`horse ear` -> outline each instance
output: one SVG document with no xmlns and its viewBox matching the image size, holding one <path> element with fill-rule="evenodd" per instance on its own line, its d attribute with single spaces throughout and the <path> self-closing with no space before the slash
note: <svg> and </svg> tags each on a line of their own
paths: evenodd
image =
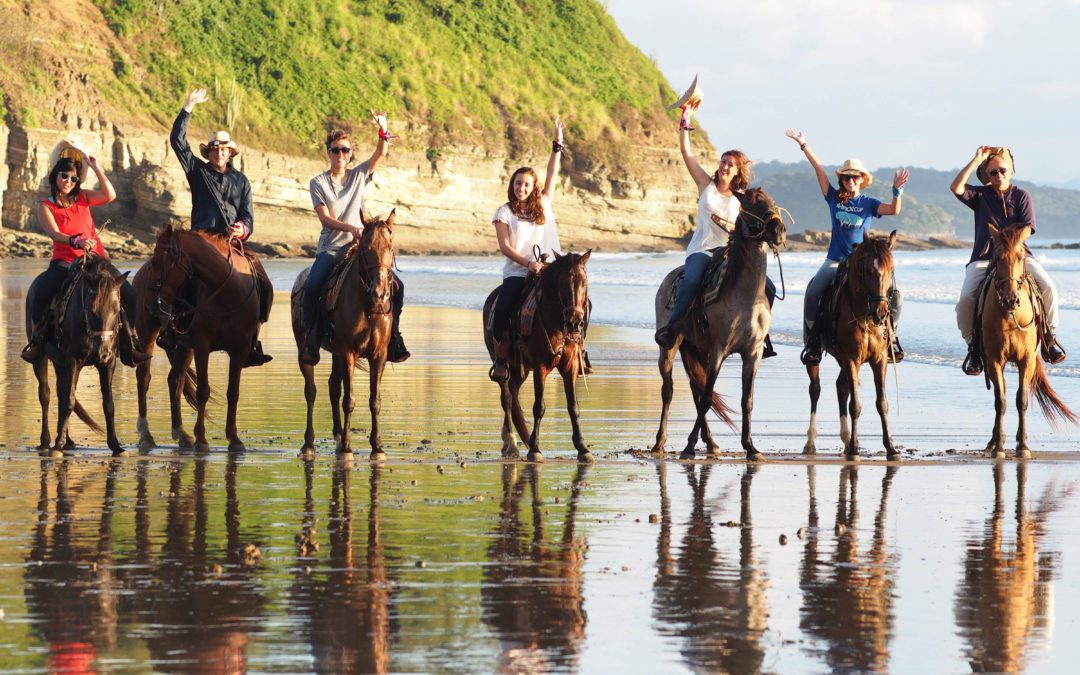
<svg viewBox="0 0 1080 675">
<path fill-rule="evenodd" d="M 581 256 L 580 262 L 581 264 L 585 264 L 587 262 L 591 255 L 592 250 L 591 248 L 586 251 L 586 253 Z"/>
<path fill-rule="evenodd" d="M 552 252 L 554 256 L 555 259 L 557 260 L 563 257 L 559 252 L 553 250 Z"/>
<path fill-rule="evenodd" d="M 130 273 L 130 270 L 124 272 L 117 277 L 117 280 L 122 283 L 127 280 L 128 277 Z"/>
<path fill-rule="evenodd" d="M 893 230 L 890 234 L 888 240 L 888 247 L 890 250 L 894 248 L 897 238 L 897 231 Z"/>
<path fill-rule="evenodd" d="M 371 226 L 376 220 L 368 216 L 367 212 L 363 209 L 361 209 L 360 213 L 362 225 L 366 228 Z"/>
<path fill-rule="evenodd" d="M 396 216 L 396 208 L 394 208 L 387 217 L 385 221 L 385 225 L 386 225 L 388 229 L 392 231 L 392 229 Z"/>
<path fill-rule="evenodd" d="M 995 239 L 999 237 L 1000 233 L 999 229 L 994 225 L 992 223 L 988 223 L 988 229 L 991 237 Z"/>
</svg>

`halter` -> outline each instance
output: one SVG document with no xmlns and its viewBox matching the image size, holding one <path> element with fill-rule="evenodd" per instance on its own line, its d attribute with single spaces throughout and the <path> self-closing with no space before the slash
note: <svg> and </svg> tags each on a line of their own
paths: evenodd
<svg viewBox="0 0 1080 675">
<path fill-rule="evenodd" d="M 389 265 L 382 263 L 379 254 L 369 247 L 361 247 L 359 240 L 356 245 L 357 249 L 354 254 L 358 256 L 371 256 L 373 261 L 359 266 L 359 279 L 361 288 L 367 292 L 371 307 L 368 313 L 372 315 L 382 315 L 389 314 L 392 310 L 391 294 L 392 272 L 396 265 L 396 254 L 391 247 L 391 261 Z M 386 270 L 385 283 L 380 282 L 382 270 Z"/>
<path fill-rule="evenodd" d="M 1002 277 L 992 276 L 991 281 L 998 300 L 999 308 L 1013 323 L 1019 329 L 1023 331 L 1031 330 L 1036 321 L 1036 315 L 1034 299 L 1037 295 L 1034 278 L 1025 270 L 1020 277 Z M 1014 281 L 1017 286 L 1017 304 L 1022 293 L 1027 292 L 1032 309 L 1032 318 L 1025 324 L 1021 324 L 1016 317 L 1016 307 L 1006 307 L 1006 298 Z M 991 269 L 989 274 L 993 275 L 995 270 Z M 996 259 L 993 263 L 996 268 Z"/>
<path fill-rule="evenodd" d="M 180 246 L 179 239 L 180 232 L 173 232 L 163 257 L 161 274 L 157 282 L 151 288 L 155 296 L 157 313 L 169 323 L 177 333 L 184 333 L 175 323 L 177 317 L 195 313 L 222 292 L 236 270 L 232 263 L 233 249 L 232 245 L 227 245 L 226 261 L 228 270 L 224 279 L 207 295 L 199 299 L 193 304 L 178 295 L 174 296 L 172 303 L 165 302 L 161 294 L 173 265 L 178 265 L 187 278 L 195 277 L 196 270 L 190 259 L 190 255 Z M 237 305 L 222 312 L 214 313 L 203 313 L 208 318 L 225 318 L 233 315 L 237 308 L 247 304 L 255 292 L 258 283 L 253 273 L 250 290 Z M 178 303 L 182 306 L 178 312 L 172 305 Z"/>
<path fill-rule="evenodd" d="M 781 293 L 774 299 L 783 301 L 786 297 L 786 288 L 780 256 L 779 245 L 774 242 L 767 241 L 768 223 L 777 220 L 784 226 L 783 216 L 785 212 L 794 226 L 795 220 L 792 214 L 785 208 L 774 204 L 775 208 L 771 207 L 767 208 L 765 219 L 740 207 L 740 213 L 736 221 L 736 227 L 743 216 L 752 218 L 760 223 L 760 229 L 756 232 L 750 232 L 748 227 L 745 233 L 739 231 L 738 227 L 730 235 L 759 241 L 763 241 L 768 245 L 776 260 L 780 274 L 781 286 Z"/>
</svg>

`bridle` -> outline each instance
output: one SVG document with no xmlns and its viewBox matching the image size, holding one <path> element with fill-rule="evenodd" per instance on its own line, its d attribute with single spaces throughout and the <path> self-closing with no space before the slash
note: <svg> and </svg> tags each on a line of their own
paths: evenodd
<svg viewBox="0 0 1080 675">
<path fill-rule="evenodd" d="M 235 266 L 231 263 L 234 250 L 231 244 L 227 246 L 226 263 L 228 270 L 224 279 L 207 295 L 198 299 L 195 303 L 190 303 L 175 290 L 171 301 L 165 301 L 162 295 L 167 280 L 171 275 L 175 266 L 179 267 L 185 278 L 189 279 L 195 277 L 197 271 L 188 254 L 180 245 L 179 238 L 182 233 L 174 231 L 170 237 L 161 262 L 161 271 L 156 282 L 150 286 L 155 298 L 155 312 L 179 333 L 184 333 L 176 323 L 176 318 L 187 315 L 193 315 L 221 293 L 235 272 Z M 244 298 L 235 306 L 224 311 L 211 314 L 203 313 L 208 318 L 223 318 L 231 316 L 235 313 L 236 308 L 247 304 L 256 291 L 258 281 L 252 273 L 251 286 Z M 173 304 L 180 304 L 180 309 L 175 308 Z"/>
<path fill-rule="evenodd" d="M 392 272 L 396 265 L 396 254 L 391 246 L 391 260 L 389 264 L 382 262 L 382 255 L 371 248 L 369 239 L 368 246 L 359 245 L 355 255 L 363 256 L 369 261 L 359 264 L 359 282 L 361 286 L 367 293 L 371 307 L 369 313 L 373 315 L 382 315 L 389 314 L 392 309 Z"/>
<path fill-rule="evenodd" d="M 736 223 L 735 231 L 730 235 L 739 238 L 747 238 L 752 240 L 764 242 L 770 249 L 776 259 L 780 275 L 781 293 L 774 299 L 783 301 L 786 297 L 786 288 L 780 256 L 779 241 L 769 240 L 769 224 L 775 221 L 786 231 L 783 216 L 785 212 L 794 225 L 795 221 L 790 212 L 783 207 L 770 203 L 771 200 L 766 200 L 767 206 L 763 217 L 741 208 Z M 755 232 L 744 221 L 744 217 L 754 219 L 760 225 Z"/>
<path fill-rule="evenodd" d="M 851 288 L 854 294 L 858 295 L 858 290 L 862 290 L 862 297 L 865 303 L 863 315 L 856 314 L 856 320 L 871 323 L 876 326 L 881 326 L 891 315 L 893 309 L 890 295 L 886 295 L 870 293 L 869 289 L 873 287 L 875 280 L 871 274 L 874 261 L 881 258 L 873 255 L 858 255 L 854 261 L 857 268 L 855 277 L 862 289 Z M 885 303 L 885 311 L 883 315 L 875 311 L 881 303 Z M 852 270 L 849 265 L 849 277 Z M 879 287 L 886 284 L 880 282 Z"/>
<path fill-rule="evenodd" d="M 1034 299 L 1037 295 L 1034 279 L 1025 269 L 1019 277 L 1003 276 L 998 276 L 996 270 L 1003 261 L 995 259 L 990 270 L 992 285 L 998 301 L 999 308 L 1013 323 L 1019 330 L 1030 330 L 1036 321 L 1035 303 Z M 1033 309 L 1031 319 L 1025 324 L 1021 324 L 1016 316 L 1016 311 L 1020 308 L 1021 302 L 1020 297 L 1023 290 L 1027 291 Z"/>
</svg>

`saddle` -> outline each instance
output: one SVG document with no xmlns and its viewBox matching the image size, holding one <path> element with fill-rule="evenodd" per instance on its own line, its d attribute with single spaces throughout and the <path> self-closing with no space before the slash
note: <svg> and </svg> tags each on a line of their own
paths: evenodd
<svg viewBox="0 0 1080 675">
<path fill-rule="evenodd" d="M 848 281 L 848 262 L 846 258 L 838 267 L 837 272 L 831 283 L 825 290 L 818 308 L 818 313 L 815 319 L 814 330 L 818 330 L 823 344 L 830 347 L 837 345 L 837 334 L 836 317 L 838 316 L 840 299 L 842 295 L 841 291 Z"/>
<path fill-rule="evenodd" d="M 981 318 L 988 298 L 994 276 L 995 264 L 991 262 L 979 284 L 976 295 L 977 299 L 974 308 L 974 319 L 973 348 L 978 355 L 982 353 Z M 1038 328 L 1037 337 L 1039 346 L 1045 356 L 1048 346 L 1046 336 L 1047 329 L 1045 320 L 1046 312 L 1041 294 L 1030 273 L 1025 272 L 1023 282 L 1030 290 L 1033 300 L 1034 319 Z"/>
<path fill-rule="evenodd" d="M 697 295 L 691 304 L 691 308 L 696 304 L 702 307 L 708 306 L 717 300 L 727 274 L 728 247 L 721 247 L 713 250 L 712 256 L 706 268 L 705 274 Z M 670 309 L 674 306 L 675 298 L 684 279 L 685 270 L 683 268 L 678 274 L 672 285 L 670 293 L 665 304 L 665 308 Z"/>
<path fill-rule="evenodd" d="M 540 278 L 536 276 L 532 276 L 522 295 L 522 299 L 517 314 L 518 330 L 519 336 L 526 337 L 531 335 L 536 316 L 542 297 Z"/>
<path fill-rule="evenodd" d="M 318 306 L 327 312 L 332 311 L 335 307 L 348 271 L 356 261 L 356 252 L 359 248 L 359 241 L 353 241 L 351 245 L 344 249 L 335 257 L 334 266 L 324 288 Z"/>
</svg>

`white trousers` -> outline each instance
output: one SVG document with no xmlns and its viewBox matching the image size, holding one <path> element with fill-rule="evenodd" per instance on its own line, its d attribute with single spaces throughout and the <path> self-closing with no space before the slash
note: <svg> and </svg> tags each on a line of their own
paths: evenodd
<svg viewBox="0 0 1080 675">
<path fill-rule="evenodd" d="M 979 284 L 986 274 L 989 261 L 976 261 L 968 264 L 965 270 L 965 276 L 956 309 L 957 324 L 966 343 L 970 345 L 974 334 L 974 314 Z M 1058 325 L 1058 299 L 1055 285 L 1040 263 L 1033 257 L 1028 255 L 1025 262 L 1027 271 L 1032 275 L 1040 292 L 1046 312 L 1047 325 L 1052 332 L 1056 332 Z"/>
</svg>

